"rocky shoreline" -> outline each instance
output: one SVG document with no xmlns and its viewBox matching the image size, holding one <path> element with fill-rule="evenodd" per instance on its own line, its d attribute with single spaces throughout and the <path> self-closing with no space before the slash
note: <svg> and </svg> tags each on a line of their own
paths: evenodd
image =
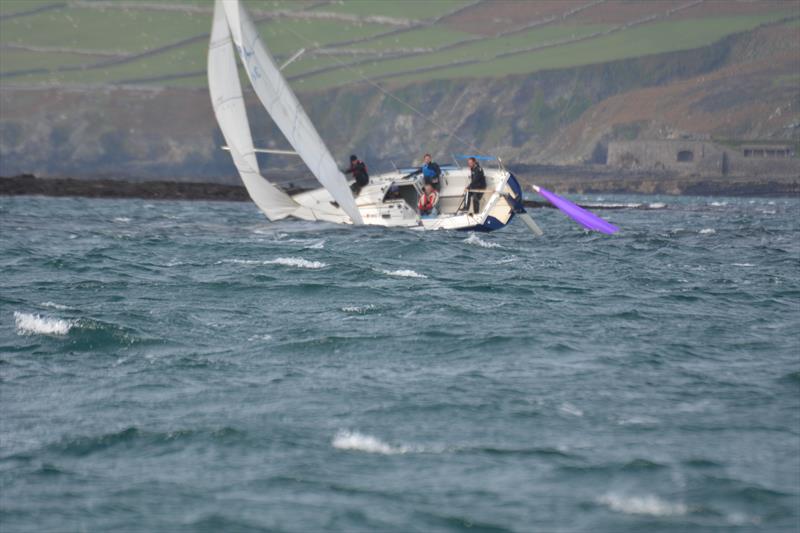
<svg viewBox="0 0 800 533">
<path fill-rule="evenodd" d="M 706 178 L 665 175 L 597 175 L 579 167 L 567 172 L 561 167 L 529 167 L 515 172 L 524 184 L 534 181 L 539 185 L 561 193 L 592 194 L 615 194 L 733 196 L 800 197 L 800 178 L 747 179 L 743 178 Z M 153 200 L 187 200 L 250 201 L 244 186 L 210 183 L 162 181 L 128 181 L 105 179 L 93 180 L 69 178 L 40 178 L 30 175 L 0 178 L 0 196 L 16 196 L 31 195 L 61 197 L 113 198 L 137 198 Z M 287 191 L 291 194 L 304 190 L 298 187 Z M 530 207 L 539 207 L 539 202 L 530 202 Z"/>
</svg>

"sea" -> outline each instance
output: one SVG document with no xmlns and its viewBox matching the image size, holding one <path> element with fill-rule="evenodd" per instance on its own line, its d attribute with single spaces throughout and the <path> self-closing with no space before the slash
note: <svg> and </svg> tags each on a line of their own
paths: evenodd
<svg viewBox="0 0 800 533">
<path fill-rule="evenodd" d="M 622 229 L 613 237 L 585 231 L 555 209 L 531 210 L 544 235 L 537 239 L 518 221 L 497 233 L 433 232 L 266 220 L 251 203 L 23 197 L 0 197 L 0 529 L 4 532 L 351 532 L 546 532 L 799 531 L 800 517 L 800 198 L 594 196 L 569 198 L 619 209 L 594 211 Z"/>
</svg>

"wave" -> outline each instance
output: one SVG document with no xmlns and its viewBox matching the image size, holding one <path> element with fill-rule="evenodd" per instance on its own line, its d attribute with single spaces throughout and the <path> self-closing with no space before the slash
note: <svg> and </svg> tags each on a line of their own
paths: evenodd
<svg viewBox="0 0 800 533">
<path fill-rule="evenodd" d="M 662 209 L 666 208 L 666 204 L 661 202 L 654 202 L 656 203 L 652 203 L 648 204 L 648 208 L 651 209 Z"/>
<path fill-rule="evenodd" d="M 263 264 L 274 264 L 299 268 L 312 269 L 320 269 L 328 266 L 326 263 L 317 261 L 310 261 L 302 258 L 286 257 L 279 257 L 271 261 L 267 261 Z"/>
<path fill-rule="evenodd" d="M 218 428 L 188 429 L 178 429 L 170 431 L 146 431 L 134 426 L 131 426 L 114 432 L 100 434 L 68 437 L 47 445 L 48 449 L 67 455 L 76 456 L 86 456 L 118 446 L 137 442 L 142 444 L 163 445 L 174 443 L 185 443 L 197 440 L 206 441 L 210 439 L 217 441 L 227 441 L 245 438 L 245 433 L 232 427 L 225 426 Z"/>
<path fill-rule="evenodd" d="M 614 511 L 630 514 L 657 516 L 678 516 L 685 515 L 688 510 L 686 504 L 668 502 L 654 495 L 628 496 L 613 493 L 609 493 L 598 498 L 598 502 L 607 506 Z"/>
<path fill-rule="evenodd" d="M 581 409 L 569 403 L 564 403 L 559 407 L 559 411 L 571 415 L 578 417 L 582 417 L 584 413 Z"/>
<path fill-rule="evenodd" d="M 256 260 L 234 259 L 227 259 L 216 262 L 218 264 L 228 263 L 232 264 L 253 265 L 278 265 L 309 269 L 320 269 L 328 266 L 326 263 L 317 261 L 310 261 L 302 258 L 290 257 L 279 257 L 273 260 Z"/>
<path fill-rule="evenodd" d="M 376 305 L 371 304 L 364 306 L 345 306 L 341 308 L 342 311 L 347 313 L 364 314 L 372 310 L 376 309 Z"/>
<path fill-rule="evenodd" d="M 50 308 L 58 310 L 66 310 L 70 309 L 70 307 L 50 301 L 46 301 L 48 302 L 43 302 L 39 305 L 46 308 Z"/>
<path fill-rule="evenodd" d="M 131 219 L 127 217 L 116 217 L 112 220 L 115 222 L 122 223 L 127 223 L 131 221 Z"/>
<path fill-rule="evenodd" d="M 704 228 L 699 231 L 700 234 L 715 234 L 716 232 L 716 230 L 712 228 Z"/>
<path fill-rule="evenodd" d="M 14 315 L 16 330 L 18 335 L 40 335 L 63 336 L 68 334 L 70 330 L 74 325 L 74 321 L 66 320 L 29 313 L 23 313 L 15 311 Z"/>
<path fill-rule="evenodd" d="M 384 270 L 380 271 L 385 275 L 398 277 L 419 278 L 427 278 L 428 276 L 421 274 L 409 269 L 399 269 L 394 271 Z"/>
<path fill-rule="evenodd" d="M 485 248 L 503 248 L 500 244 L 492 242 L 488 242 L 483 240 L 479 238 L 476 234 L 472 233 L 468 238 L 464 239 L 463 243 L 476 245 Z"/>
<path fill-rule="evenodd" d="M 756 265 L 749 263 L 733 263 L 732 266 L 748 268 L 750 267 L 754 267 Z"/>
<path fill-rule="evenodd" d="M 335 436 L 332 442 L 332 446 L 336 449 L 358 451 L 387 455 L 402 454 L 415 451 L 413 447 L 405 446 L 393 446 L 375 437 L 354 431 L 341 430 Z"/>
</svg>

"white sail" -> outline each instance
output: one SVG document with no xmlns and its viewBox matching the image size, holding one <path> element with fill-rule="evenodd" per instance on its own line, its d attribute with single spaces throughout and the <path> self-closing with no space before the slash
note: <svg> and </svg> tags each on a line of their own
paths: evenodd
<svg viewBox="0 0 800 533">
<path fill-rule="evenodd" d="M 317 179 L 355 224 L 362 224 L 362 219 L 346 180 L 324 143 L 261 40 L 250 18 L 238 0 L 228 0 L 223 3 L 232 35 L 241 59 L 256 93 L 270 115 L 289 142 Z"/>
<path fill-rule="evenodd" d="M 230 32 L 221 0 L 216 0 L 208 59 L 208 84 L 215 116 L 232 155 L 234 163 L 251 198 L 270 220 L 277 220 L 287 217 L 299 209 L 299 205 L 285 193 L 261 177 L 256 157 L 245 107 Z"/>
</svg>

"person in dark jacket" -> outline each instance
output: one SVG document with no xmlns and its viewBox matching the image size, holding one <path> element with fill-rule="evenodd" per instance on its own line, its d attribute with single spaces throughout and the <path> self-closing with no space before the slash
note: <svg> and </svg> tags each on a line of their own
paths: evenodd
<svg viewBox="0 0 800 533">
<path fill-rule="evenodd" d="M 465 207 L 469 212 L 476 213 L 480 212 L 480 203 L 483 196 L 483 191 L 487 187 L 484 171 L 473 156 L 468 159 L 468 166 L 471 170 L 470 183 L 465 189 L 466 197 Z M 470 209 L 470 202 L 472 202 L 472 209 Z"/>
<path fill-rule="evenodd" d="M 354 196 L 358 196 L 362 188 L 369 183 L 369 177 L 367 167 L 364 162 L 358 159 L 356 155 L 354 154 L 350 156 L 350 167 L 341 171 L 346 174 L 351 173 L 356 181 L 350 186 Z"/>
</svg>

